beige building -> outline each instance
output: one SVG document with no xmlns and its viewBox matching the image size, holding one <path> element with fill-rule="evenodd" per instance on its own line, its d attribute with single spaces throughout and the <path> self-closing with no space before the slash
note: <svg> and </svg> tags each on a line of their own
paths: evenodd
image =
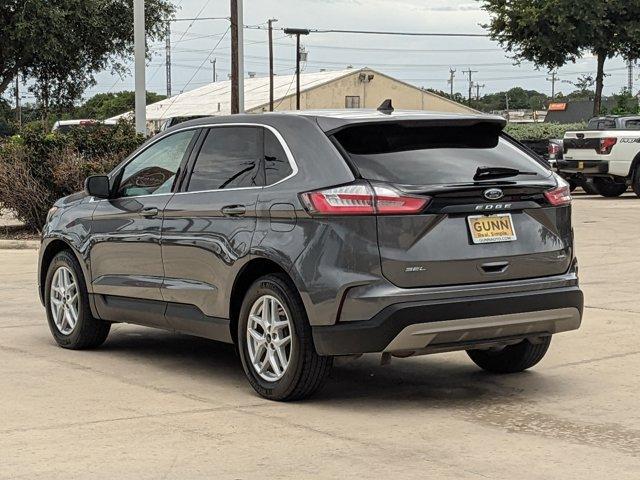
<svg viewBox="0 0 640 480">
<path fill-rule="evenodd" d="M 392 99 L 394 108 L 401 109 L 467 113 L 476 111 L 471 108 L 404 82 L 372 69 L 364 68 L 336 71 L 325 71 L 313 73 L 302 73 L 301 78 L 301 109 L 377 108 L 385 99 Z M 231 81 L 221 81 L 188 91 L 148 106 L 147 111 L 147 120 L 156 123 L 176 117 L 230 115 Z M 261 113 L 269 110 L 269 77 L 264 77 L 245 78 L 245 112 L 250 113 Z M 296 106 L 296 88 L 295 75 L 274 76 L 274 110 L 294 110 Z"/>
</svg>

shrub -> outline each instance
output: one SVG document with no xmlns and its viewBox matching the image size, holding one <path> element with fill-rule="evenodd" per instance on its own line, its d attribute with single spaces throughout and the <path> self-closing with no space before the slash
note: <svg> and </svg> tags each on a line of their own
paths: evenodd
<svg viewBox="0 0 640 480">
<path fill-rule="evenodd" d="M 517 140 L 522 141 L 534 141 L 547 140 L 555 138 L 563 138 L 566 131 L 581 130 L 586 129 L 586 123 L 561 124 L 557 123 L 530 123 L 526 124 L 510 123 L 505 127 L 505 132 L 512 136 Z"/>
<path fill-rule="evenodd" d="M 28 125 L 17 135 L 0 142 L 0 207 L 13 211 L 18 219 L 25 223 L 26 227 L 38 232 L 45 221 L 48 210 L 58 198 L 69 195 L 82 189 L 84 180 L 89 175 L 107 173 L 141 144 L 144 140 L 143 136 L 136 134 L 130 123 L 120 123 L 114 127 L 97 126 L 89 129 L 78 129 L 66 134 L 46 132 L 40 125 Z"/>
</svg>

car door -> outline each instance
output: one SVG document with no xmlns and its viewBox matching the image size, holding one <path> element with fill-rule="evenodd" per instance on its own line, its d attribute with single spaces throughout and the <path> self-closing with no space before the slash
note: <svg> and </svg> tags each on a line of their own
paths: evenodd
<svg viewBox="0 0 640 480">
<path fill-rule="evenodd" d="M 162 253 L 165 275 L 162 291 L 164 299 L 168 302 L 166 316 L 173 329 L 229 342 L 227 304 L 232 282 L 238 270 L 248 257 L 256 224 L 256 204 L 259 192 L 264 182 L 264 172 L 261 166 L 263 154 L 263 130 L 260 126 L 237 125 L 221 125 L 209 128 L 199 150 L 188 167 L 189 173 L 180 191 L 173 196 L 166 207 L 163 226 Z"/>
<path fill-rule="evenodd" d="M 91 244 L 89 251 L 92 284 L 96 307 L 102 318 L 161 326 L 165 326 L 164 309 L 161 287 L 164 275 L 160 243 L 163 212 L 172 195 L 176 177 L 183 162 L 195 142 L 199 130 L 191 129 L 168 135 L 151 144 L 137 155 L 112 176 L 114 184 L 111 198 L 100 200 L 93 214 Z"/>
</svg>

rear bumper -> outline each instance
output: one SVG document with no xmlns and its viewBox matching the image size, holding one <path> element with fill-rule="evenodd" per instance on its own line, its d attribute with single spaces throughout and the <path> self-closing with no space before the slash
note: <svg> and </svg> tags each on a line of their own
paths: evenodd
<svg viewBox="0 0 640 480">
<path fill-rule="evenodd" d="M 481 347 L 548 335 L 576 329 L 580 326 L 583 308 L 583 295 L 578 286 L 512 293 L 476 296 L 455 299 L 403 302 L 391 304 L 369 320 L 338 323 L 334 325 L 313 327 L 313 335 L 316 349 L 320 355 L 344 355 L 374 352 L 407 353 L 424 353 Z"/>
<path fill-rule="evenodd" d="M 569 174 L 600 175 L 604 175 L 609 173 L 609 160 L 563 160 L 565 159 L 556 161 L 556 168 L 560 173 Z"/>
</svg>

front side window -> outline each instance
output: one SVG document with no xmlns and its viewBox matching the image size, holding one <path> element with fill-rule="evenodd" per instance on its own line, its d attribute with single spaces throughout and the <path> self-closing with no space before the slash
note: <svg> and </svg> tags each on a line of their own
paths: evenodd
<svg viewBox="0 0 640 480">
<path fill-rule="evenodd" d="M 119 188 L 116 197 L 126 197 L 170 193 L 179 167 L 192 139 L 197 130 L 188 130 L 173 134 L 161 140 L 149 147 L 125 166 Z"/>
<path fill-rule="evenodd" d="M 218 127 L 210 129 L 199 153 L 192 172 L 187 191 L 195 191 L 212 190 L 258 186 L 263 185 L 261 168 L 259 168 L 262 152 L 263 132 L 261 128 L 253 127 Z"/>
</svg>

